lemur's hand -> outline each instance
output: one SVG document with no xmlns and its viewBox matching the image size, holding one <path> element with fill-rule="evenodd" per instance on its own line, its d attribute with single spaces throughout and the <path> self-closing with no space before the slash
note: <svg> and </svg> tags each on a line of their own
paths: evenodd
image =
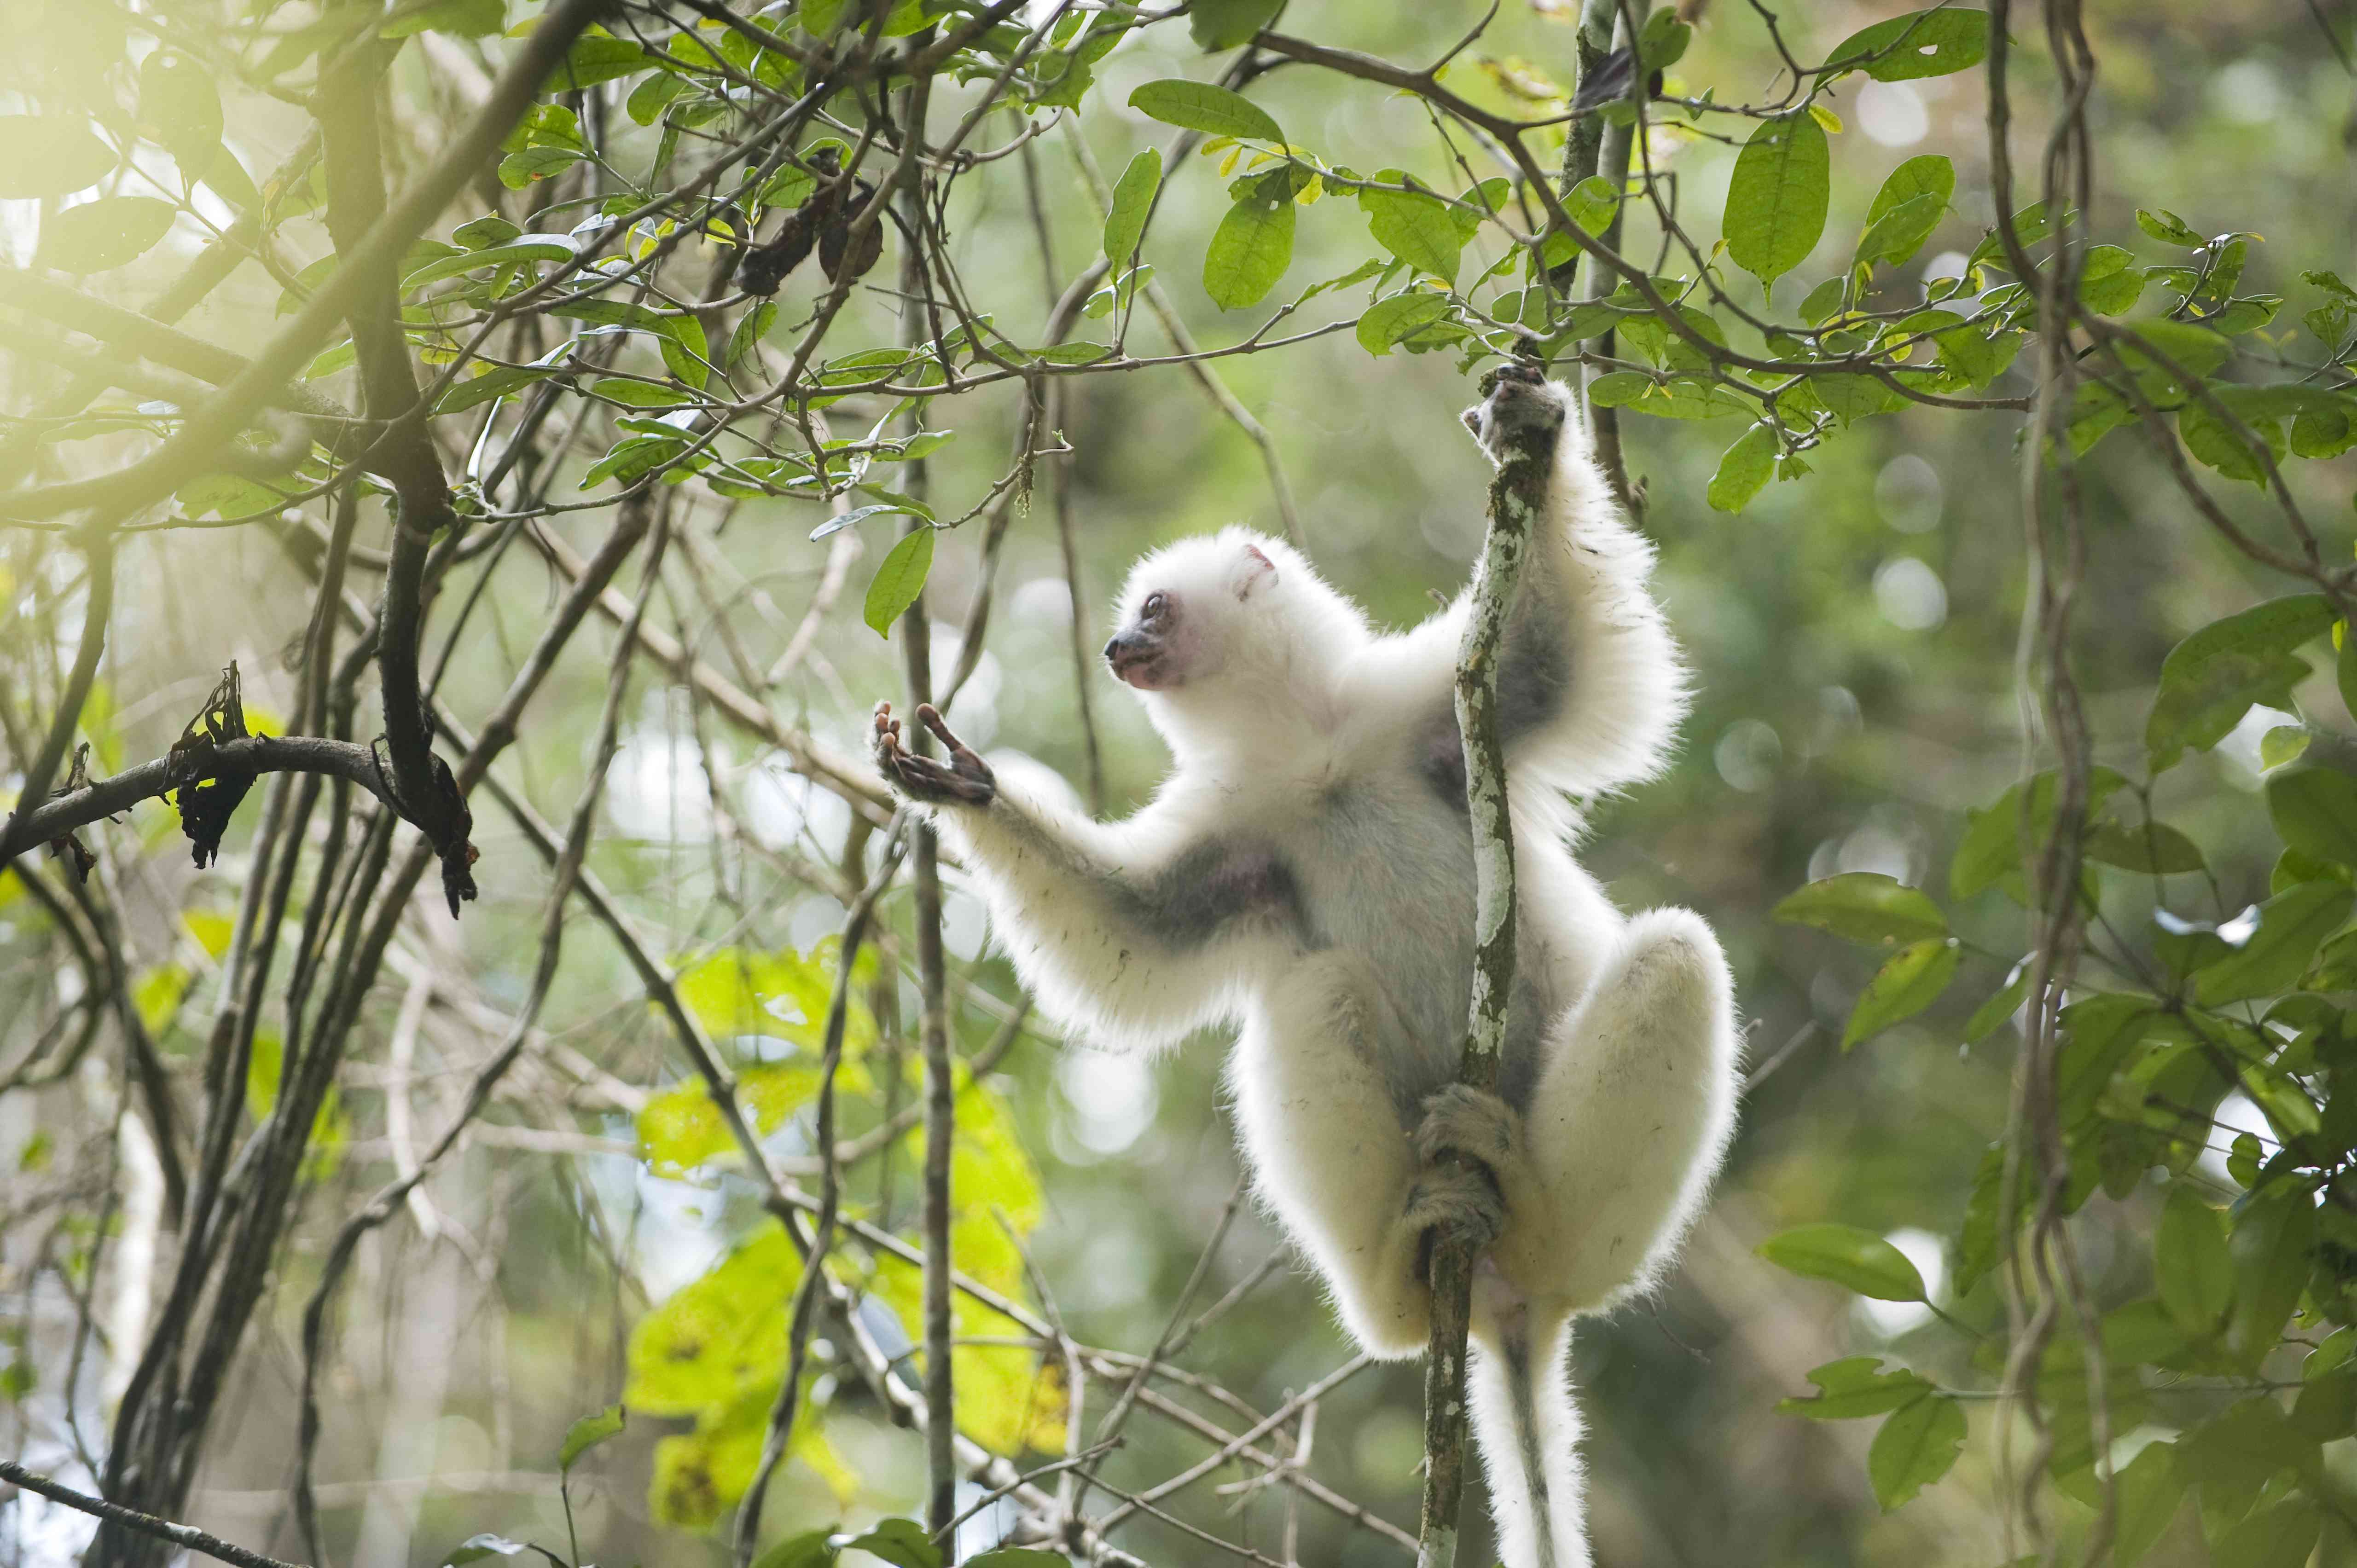
<svg viewBox="0 0 2357 1568">
<path fill-rule="evenodd" d="M 1465 411 L 1460 418 L 1492 460 L 1501 464 L 1519 452 L 1528 452 L 1549 442 L 1568 416 L 1567 393 L 1559 384 L 1548 381 L 1540 367 L 1523 361 L 1510 361 L 1484 376 L 1485 402 Z"/>
<path fill-rule="evenodd" d="M 911 753 L 901 745 L 901 723 L 892 715 L 889 703 L 878 703 L 874 717 L 873 747 L 877 765 L 887 782 L 909 798 L 925 803 L 988 806 L 996 798 L 995 776 L 989 767 L 952 732 L 931 704 L 919 704 L 916 716 L 949 750 L 947 764 Z"/>
</svg>

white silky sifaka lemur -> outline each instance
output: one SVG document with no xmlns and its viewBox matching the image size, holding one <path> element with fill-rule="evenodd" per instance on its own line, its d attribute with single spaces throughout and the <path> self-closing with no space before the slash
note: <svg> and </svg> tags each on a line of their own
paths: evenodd
<svg viewBox="0 0 2357 1568">
<path fill-rule="evenodd" d="M 1584 1568 L 1588 1563 L 1568 1350 L 1572 1317 L 1610 1307 L 1656 1281 L 1700 1205 L 1732 1130 L 1740 1057 L 1728 970 L 1709 927 L 1682 908 L 1622 915 L 1570 853 L 1580 822 L 1571 800 L 1627 786 L 1660 768 L 1687 701 L 1683 663 L 1647 585 L 1653 553 L 1611 501 L 1571 393 L 1527 371 L 1507 370 L 1465 422 L 1495 458 L 1503 429 L 1555 433 L 1555 463 L 1499 659 L 1499 703 L 1518 867 L 1516 974 L 1497 1093 L 1456 1084 L 1471 985 L 1476 873 L 1452 684 L 1468 597 L 1405 633 L 1382 633 L 1287 544 L 1236 527 L 1155 552 L 1133 570 L 1104 654 L 1115 676 L 1139 692 L 1175 762 L 1151 803 L 1124 822 L 1095 822 L 1036 767 L 1000 778 L 926 706 L 918 716 L 948 747 L 945 761 L 910 754 L 887 703 L 877 711 L 873 746 L 887 780 L 935 820 L 988 902 L 996 934 L 1044 1011 L 1106 1047 L 1157 1047 L 1216 1021 L 1240 1025 L 1228 1078 L 1256 1190 L 1321 1273 L 1350 1331 L 1375 1355 L 1409 1358 L 1427 1345 L 1427 1237 L 1441 1229 L 1478 1243 L 1470 1374 L 1474 1416 L 1507 1568 Z"/>
</svg>

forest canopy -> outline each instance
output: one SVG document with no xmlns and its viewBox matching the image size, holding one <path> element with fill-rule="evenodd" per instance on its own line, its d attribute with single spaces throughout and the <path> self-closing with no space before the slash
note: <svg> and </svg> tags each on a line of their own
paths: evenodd
<svg viewBox="0 0 2357 1568">
<path fill-rule="evenodd" d="M 1624 906 L 1686 904 L 1727 944 L 1749 1041 L 1741 1132 L 1716 1201 L 1666 1289 L 1576 1341 L 1598 1561 L 2286 1567 L 2357 1563 L 2357 44 L 2345 6 L 1821 4 L 1564 0 L 1384 6 L 1312 0 L 21 0 L 0 94 L 0 1550 L 5 1563 L 695 1562 L 769 1567 L 1415 1562 L 1424 1436 L 1415 1370 L 1357 1356 L 1241 1179 L 1211 1037 L 1150 1061 L 1060 1040 L 992 947 L 966 872 L 896 806 L 865 754 L 872 705 L 931 701 L 978 748 L 1038 758 L 1109 816 L 1149 797 L 1168 757 L 1097 658 L 1109 591 L 1146 548 L 1239 521 L 1287 539 L 1390 625 L 1458 590 L 1482 544 L 1487 463 L 1453 424 L 1499 364 L 1534 361 L 1580 390 L 1612 489 L 1650 536 L 1698 700 L 1668 776 L 1585 809 L 1585 858 Z M 1491 1561 L 1477 1483 L 1461 1557 Z"/>
</svg>

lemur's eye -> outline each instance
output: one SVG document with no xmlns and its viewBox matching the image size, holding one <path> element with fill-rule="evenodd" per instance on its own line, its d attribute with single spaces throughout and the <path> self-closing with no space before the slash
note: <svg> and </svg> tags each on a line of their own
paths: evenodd
<svg viewBox="0 0 2357 1568">
<path fill-rule="evenodd" d="M 1168 609 L 1168 597 L 1163 592 L 1156 592 L 1148 596 L 1143 604 L 1141 613 L 1144 618 L 1150 619 L 1159 618 Z"/>
</svg>

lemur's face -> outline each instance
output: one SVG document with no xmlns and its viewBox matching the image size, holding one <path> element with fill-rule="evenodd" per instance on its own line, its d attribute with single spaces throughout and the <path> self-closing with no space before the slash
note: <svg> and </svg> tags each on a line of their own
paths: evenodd
<svg viewBox="0 0 2357 1568">
<path fill-rule="evenodd" d="M 1273 579 L 1275 569 L 1268 555 L 1253 544 L 1209 540 L 1177 548 L 1154 561 L 1126 621 L 1105 645 L 1103 653 L 1115 677 L 1140 692 L 1168 693 L 1191 683 L 1200 684 L 1240 659 L 1250 661 L 1254 618 L 1260 607 L 1255 594 Z"/>
<path fill-rule="evenodd" d="M 1183 683 L 1200 645 L 1200 627 L 1191 626 L 1175 589 L 1157 589 L 1146 595 L 1135 617 L 1104 645 L 1103 655 L 1115 677 L 1140 691 L 1164 691 Z"/>
</svg>

